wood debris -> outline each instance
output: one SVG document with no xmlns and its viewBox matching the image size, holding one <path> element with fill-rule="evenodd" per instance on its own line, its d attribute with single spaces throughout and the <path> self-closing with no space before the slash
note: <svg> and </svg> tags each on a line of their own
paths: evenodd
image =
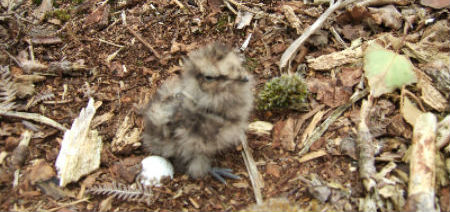
<svg viewBox="0 0 450 212">
<path fill-rule="evenodd" d="M 79 116 L 74 121 L 70 130 L 66 130 L 61 146 L 61 148 L 55 163 L 60 181 L 59 185 L 64 187 L 69 183 L 78 181 L 83 176 L 90 173 L 95 170 L 100 166 L 100 155 L 102 148 L 102 138 L 99 136 L 97 131 L 90 129 L 91 122 L 96 110 L 94 106 L 94 99 L 90 98 L 87 107 L 82 109 Z"/>
</svg>

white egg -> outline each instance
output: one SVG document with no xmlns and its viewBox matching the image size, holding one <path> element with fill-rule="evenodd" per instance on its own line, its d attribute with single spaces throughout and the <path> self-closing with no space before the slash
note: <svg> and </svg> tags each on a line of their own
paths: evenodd
<svg viewBox="0 0 450 212">
<path fill-rule="evenodd" d="M 158 156 L 151 156 L 144 158 L 141 163 L 142 163 L 142 170 L 139 177 L 142 184 L 146 186 L 161 186 L 161 181 L 164 177 L 168 177 L 173 178 L 174 170 L 173 165 L 166 159 L 162 157 Z"/>
</svg>

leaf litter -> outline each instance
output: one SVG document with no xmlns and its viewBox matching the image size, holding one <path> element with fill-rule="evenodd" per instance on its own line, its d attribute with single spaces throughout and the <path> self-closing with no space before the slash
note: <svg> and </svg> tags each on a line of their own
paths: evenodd
<svg viewBox="0 0 450 212">
<path fill-rule="evenodd" d="M 448 185 L 449 165 L 448 123 L 447 119 L 449 90 L 448 6 L 446 1 L 364 1 L 338 0 L 328 4 L 297 1 L 287 2 L 233 1 L 121 1 L 115 2 L 87 1 L 27 3 L 11 0 L 2 2 L 0 22 L 3 46 L 0 51 L 1 78 L 0 85 L 0 149 L 2 157 L 0 169 L 1 193 L 10 192 L 0 198 L 1 210 L 122 210 L 126 211 L 163 210 L 217 211 L 232 210 L 269 211 L 372 210 L 448 210 L 450 203 Z M 181 72 L 182 59 L 188 52 L 213 41 L 221 41 L 241 50 L 248 69 L 256 79 L 255 95 L 262 90 L 264 83 L 283 74 L 301 75 L 308 87 L 307 103 L 309 111 L 285 109 L 275 111 L 255 109 L 251 117 L 247 142 L 218 158 L 216 163 L 232 168 L 242 178 L 225 185 L 219 184 L 210 178 L 193 179 L 176 172 L 173 179 L 164 181 L 162 187 L 136 188 L 133 182 L 139 170 L 138 161 L 147 156 L 140 149 L 140 135 L 143 125 L 139 110 L 147 103 L 160 84 Z M 95 129 L 104 144 L 94 152 L 99 165 L 85 173 L 86 178 L 81 181 L 75 178 L 64 189 L 58 186 L 65 178 L 56 179 L 54 165 L 63 142 L 64 132 L 73 124 L 90 96 L 104 103 L 90 119 L 89 131 Z M 119 200 L 85 193 L 102 187 L 107 189 L 99 193 L 122 198 Z M 28 129 L 34 129 L 26 148 L 18 142 Z M 436 142 L 436 150 L 425 153 L 417 144 Z M 425 161 L 436 177 L 427 177 L 430 171 L 413 165 L 418 160 Z M 414 187 L 409 179 L 426 179 L 427 183 Z M 369 103 L 361 110 L 361 99 Z M 372 147 L 361 152 L 360 145 Z M 434 122 L 436 118 L 436 129 L 430 129 Z"/>
</svg>

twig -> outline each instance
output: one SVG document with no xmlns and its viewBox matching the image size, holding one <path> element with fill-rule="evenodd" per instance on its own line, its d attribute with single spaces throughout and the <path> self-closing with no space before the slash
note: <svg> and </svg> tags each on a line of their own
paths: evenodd
<svg viewBox="0 0 450 212">
<path fill-rule="evenodd" d="M 419 106 L 421 111 L 426 111 L 419 98 L 414 95 L 413 93 L 406 89 L 406 86 L 402 86 L 401 95 L 401 105 L 403 105 L 403 100 L 405 95 L 409 96 L 410 97 L 415 100 L 415 101 L 418 105 Z"/>
<path fill-rule="evenodd" d="M 411 148 L 410 167 L 410 175 L 408 189 L 408 198 L 406 206 L 406 211 L 428 211 L 433 212 L 437 211 L 434 205 L 435 193 L 435 182 L 436 170 L 435 161 L 436 147 L 435 142 L 437 125 L 436 117 L 431 113 L 424 113 L 418 117 L 414 126 L 412 146 Z"/>
<path fill-rule="evenodd" d="M 263 203 L 263 199 L 262 195 L 261 190 L 264 186 L 264 182 L 261 177 L 260 173 L 259 173 L 252 155 L 250 151 L 247 140 L 245 136 L 244 135 L 242 139 L 241 137 L 241 142 L 243 147 L 243 151 L 242 154 L 249 176 L 254 191 L 255 199 L 258 205 Z"/>
<path fill-rule="evenodd" d="M 161 58 L 160 54 L 139 34 L 129 27 L 126 21 L 126 16 L 125 12 L 122 12 L 121 15 L 123 25 L 126 27 L 129 32 L 133 35 L 142 43 L 159 59 Z"/>
<path fill-rule="evenodd" d="M 62 131 L 66 131 L 68 129 L 63 126 L 55 121 L 42 115 L 34 113 L 30 113 L 13 111 L 0 111 L 0 115 L 1 115 L 18 118 L 26 119 L 31 120 L 45 124 L 53 127 L 58 129 Z"/>
<path fill-rule="evenodd" d="M 125 25 L 128 31 L 132 34 L 142 43 L 159 59 L 161 58 L 160 54 L 140 35 L 132 29 L 127 25 Z"/>
<path fill-rule="evenodd" d="M 236 15 L 239 13 L 232 7 L 228 1 L 224 1 L 224 2 L 228 9 Z"/>
<path fill-rule="evenodd" d="M 367 125 L 369 118 L 370 111 L 372 107 L 373 97 L 369 96 L 368 100 L 363 102 L 361 107 L 360 116 L 360 122 L 358 125 L 358 138 L 357 138 L 359 150 L 359 173 L 366 191 L 371 192 L 376 184 L 374 178 L 376 173 L 375 162 L 375 149 L 373 143 L 374 138 L 373 138 Z"/>
<path fill-rule="evenodd" d="M 111 45 L 116 47 L 123 48 L 124 46 L 117 44 L 114 43 L 109 41 L 104 40 L 99 38 L 98 40 L 101 42 Z"/>
<path fill-rule="evenodd" d="M 333 4 L 330 1 L 330 7 L 316 20 L 314 24 L 313 24 L 305 30 L 305 32 L 290 45 L 283 54 L 280 60 L 280 70 L 284 69 L 295 55 L 296 55 L 298 51 L 305 41 L 314 33 L 321 28 L 321 27 L 327 18 L 336 10 L 341 6 L 343 1 L 342 0 L 338 0 L 337 2 Z M 232 0 L 227 0 L 230 1 Z"/>
<path fill-rule="evenodd" d="M 348 46 L 345 42 L 341 37 L 338 32 L 337 32 L 333 26 L 330 28 L 331 32 L 335 38 L 344 48 L 348 48 Z"/>
<path fill-rule="evenodd" d="M 177 0 L 172 0 L 181 8 L 179 9 L 184 9 L 185 7 L 181 2 Z"/>
<path fill-rule="evenodd" d="M 43 101 L 44 104 L 64 104 L 69 103 L 73 101 L 73 99 L 69 99 L 65 100 L 57 100 Z"/>
<path fill-rule="evenodd" d="M 300 157 L 304 154 L 309 151 L 309 149 L 315 141 L 319 139 L 321 136 L 336 119 L 354 103 L 356 102 L 368 94 L 368 89 L 366 89 L 362 91 L 355 92 L 349 101 L 345 104 L 340 106 L 334 110 L 330 117 L 325 120 L 318 128 L 316 128 L 304 143 L 304 146 L 298 154 Z"/>
<path fill-rule="evenodd" d="M 90 197 L 86 198 L 75 201 L 65 204 L 62 205 L 58 207 L 50 209 L 50 210 L 47 211 L 51 212 L 56 211 L 63 208 L 70 206 L 75 205 L 79 203 L 88 201 L 90 199 L 88 198 Z"/>
<path fill-rule="evenodd" d="M 22 67 L 22 63 L 19 61 L 17 61 L 19 60 L 8 52 L 9 51 L 3 50 L 19 67 Z"/>
<path fill-rule="evenodd" d="M 360 112 L 360 122 L 358 126 L 358 138 L 357 138 L 359 153 L 359 175 L 362 180 L 364 187 L 366 191 L 366 195 L 362 202 L 361 206 L 360 211 L 371 212 L 377 212 L 377 206 L 376 202 L 379 197 L 376 190 L 377 183 L 375 178 L 376 174 L 375 161 L 375 149 L 373 143 L 373 138 L 367 125 L 369 118 L 370 111 L 372 107 L 373 98 L 371 95 L 368 97 L 368 101 L 363 101 Z"/>
</svg>

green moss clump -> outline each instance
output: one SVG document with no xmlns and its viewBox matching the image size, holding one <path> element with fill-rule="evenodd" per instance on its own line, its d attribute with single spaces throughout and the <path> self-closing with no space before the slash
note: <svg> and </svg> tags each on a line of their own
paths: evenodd
<svg viewBox="0 0 450 212">
<path fill-rule="evenodd" d="M 229 16 L 227 15 L 223 15 L 218 19 L 215 29 L 216 27 L 216 31 L 220 32 L 224 32 L 226 29 L 228 22 Z"/>
<path fill-rule="evenodd" d="M 34 5 L 40 5 L 42 2 L 42 0 L 34 0 L 32 1 Z"/>
<path fill-rule="evenodd" d="M 273 110 L 290 109 L 302 111 L 307 109 L 306 97 L 307 99 L 308 93 L 307 86 L 302 77 L 296 74 L 290 75 L 283 74 L 282 76 L 274 78 L 267 82 L 266 83 L 263 89 L 258 96 L 258 109 L 263 110 Z"/>
<path fill-rule="evenodd" d="M 46 14 L 46 18 L 50 18 L 53 17 L 62 21 L 63 22 L 67 22 L 71 17 L 69 10 L 63 9 L 58 9 L 51 12 L 49 12 Z"/>
<path fill-rule="evenodd" d="M 73 3 L 77 5 L 78 5 L 84 2 L 82 1 L 84 0 L 72 0 L 72 4 Z"/>
</svg>

